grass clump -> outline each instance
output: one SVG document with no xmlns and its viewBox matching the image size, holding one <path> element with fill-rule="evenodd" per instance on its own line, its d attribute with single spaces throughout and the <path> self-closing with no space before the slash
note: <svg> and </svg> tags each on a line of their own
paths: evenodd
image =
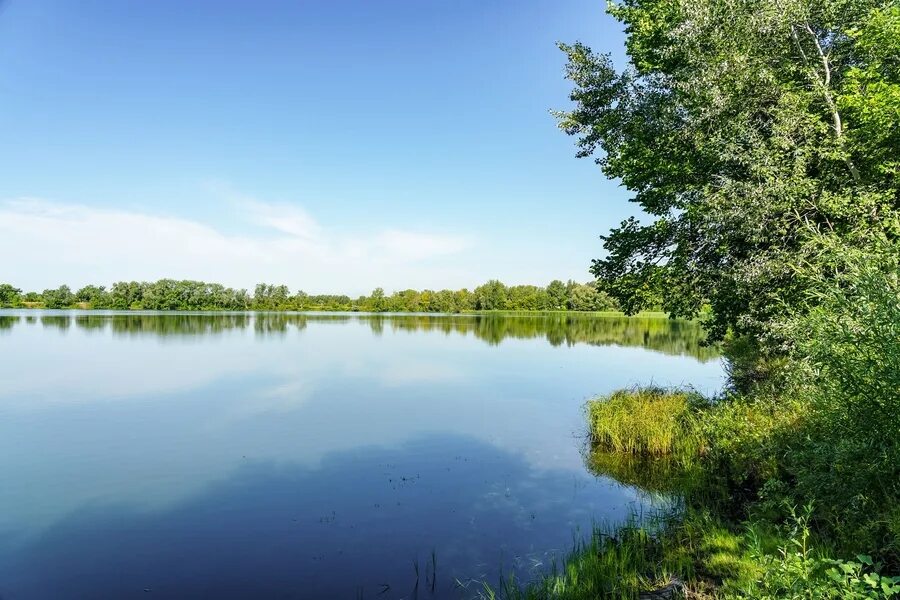
<svg viewBox="0 0 900 600">
<path fill-rule="evenodd" d="M 700 446 L 696 423 L 696 412 L 693 406 L 697 399 L 696 395 L 681 391 L 669 391 L 659 388 L 649 387 L 618 391 L 608 396 L 590 401 L 587 406 L 590 434 L 594 444 L 603 450 L 646 456 L 661 456 L 698 450 Z"/>
<path fill-rule="evenodd" d="M 480 597 L 490 599 L 535 600 L 628 599 L 636 598 L 642 590 L 661 588 L 681 580 L 686 573 L 690 573 L 694 562 L 666 522 L 666 517 L 658 517 L 642 524 L 635 519 L 621 527 L 596 529 L 590 540 L 578 545 L 560 567 L 556 564 L 548 575 L 535 582 L 520 586 L 513 577 L 505 581 L 496 589 L 486 585 Z"/>
</svg>

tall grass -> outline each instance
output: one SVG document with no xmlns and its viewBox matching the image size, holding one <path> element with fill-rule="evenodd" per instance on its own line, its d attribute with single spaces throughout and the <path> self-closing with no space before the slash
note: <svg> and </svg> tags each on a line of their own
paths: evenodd
<svg viewBox="0 0 900 600">
<path fill-rule="evenodd" d="M 697 416 L 693 406 L 697 400 L 694 394 L 682 391 L 670 391 L 653 387 L 617 391 L 608 396 L 590 401 L 587 406 L 591 438 L 595 446 L 608 451 L 647 456 L 696 453 L 702 450 L 702 437 L 697 426 Z"/>
<path fill-rule="evenodd" d="M 746 532 L 735 530 L 705 511 L 690 511 L 686 514 L 660 513 L 642 521 L 634 517 L 624 526 L 598 528 L 590 540 L 577 546 L 561 566 L 555 565 L 551 572 L 536 581 L 521 585 L 513 579 L 507 579 L 498 589 L 486 585 L 481 596 L 491 600 L 617 600 L 645 598 L 711 598 L 729 597 L 729 593 L 747 589 L 760 574 Z M 772 537 L 775 532 L 760 529 L 753 538 L 765 552 L 775 552 L 781 538 Z M 728 583 L 720 589 L 722 582 Z"/>
<path fill-rule="evenodd" d="M 497 588 L 485 585 L 481 597 L 491 600 L 634 600 L 644 598 L 690 598 L 708 600 L 845 600 L 854 599 L 895 600 L 900 597 L 900 578 L 885 573 L 883 567 L 866 554 L 849 561 L 830 559 L 833 550 L 810 530 L 811 506 L 798 512 L 791 509 L 789 521 L 783 525 L 761 522 L 734 527 L 705 510 L 691 510 L 684 514 L 664 513 L 642 523 L 635 518 L 623 527 L 598 529 L 591 540 L 579 545 L 561 566 L 556 566 L 542 579 L 522 585 L 509 578 Z"/>
<path fill-rule="evenodd" d="M 692 561 L 668 547 L 670 536 L 656 535 L 665 527 L 658 522 L 641 524 L 635 518 L 624 526 L 597 528 L 589 541 L 579 544 L 561 565 L 554 565 L 550 573 L 537 581 L 521 585 L 513 578 L 507 579 L 497 588 L 486 585 L 481 596 L 488 599 L 531 600 L 634 599 L 643 590 L 658 589 L 681 579 L 691 569 Z"/>
</svg>

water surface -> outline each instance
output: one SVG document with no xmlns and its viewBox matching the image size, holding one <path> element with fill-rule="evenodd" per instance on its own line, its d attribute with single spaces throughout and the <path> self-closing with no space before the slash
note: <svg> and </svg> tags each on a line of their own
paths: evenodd
<svg viewBox="0 0 900 600">
<path fill-rule="evenodd" d="M 633 384 L 691 385 L 708 391 L 718 387 L 723 373 L 714 349 L 702 347 L 696 325 L 662 319 L 571 316 L 403 316 L 267 313 L 104 313 L 69 311 L 0 311 L 0 598 L 263 597 L 300 598 L 467 598 L 478 592 L 476 581 L 516 570 L 524 578 L 539 573 L 597 521 L 619 521 L 651 500 L 636 488 L 591 473 L 584 460 L 582 403 L 589 397 Z"/>
</svg>

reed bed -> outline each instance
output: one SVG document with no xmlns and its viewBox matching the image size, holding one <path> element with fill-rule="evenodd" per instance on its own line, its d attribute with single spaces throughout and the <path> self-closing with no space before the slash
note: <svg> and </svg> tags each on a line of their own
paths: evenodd
<svg viewBox="0 0 900 600">
<path fill-rule="evenodd" d="M 646 456 L 661 456 L 683 453 L 696 454 L 703 446 L 697 423 L 697 415 L 694 409 L 695 394 L 685 391 L 671 391 L 651 387 L 617 391 L 608 396 L 591 401 L 586 405 L 591 437 L 594 445 L 607 451 Z"/>
</svg>

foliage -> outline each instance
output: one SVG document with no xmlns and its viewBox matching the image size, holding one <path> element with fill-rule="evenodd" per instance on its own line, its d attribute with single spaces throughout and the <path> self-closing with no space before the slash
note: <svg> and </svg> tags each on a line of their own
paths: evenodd
<svg viewBox="0 0 900 600">
<path fill-rule="evenodd" d="M 15 307 L 19 305 L 21 301 L 21 290 L 9 284 L 0 284 L 0 307 L 6 308 Z"/>
<path fill-rule="evenodd" d="M 726 598 L 747 598 L 751 600 L 890 599 L 900 595 L 900 578 L 880 574 L 882 565 L 873 561 L 869 555 L 858 555 L 856 561 L 835 560 L 824 556 L 812 546 L 810 522 L 813 507 L 809 504 L 799 516 L 791 507 L 791 530 L 775 555 L 764 549 L 756 530 L 752 527 L 747 530 L 750 555 L 755 565 L 756 577 L 745 586 L 737 586 L 740 591 L 727 594 Z"/>
<path fill-rule="evenodd" d="M 607 256 L 594 261 L 592 272 L 627 313 L 659 304 L 673 316 L 702 316 L 712 339 L 727 339 L 729 383 L 723 394 L 707 403 L 688 401 L 677 392 L 631 390 L 588 405 L 592 441 L 604 452 L 591 454 L 591 464 L 600 472 L 661 491 L 690 479 L 707 494 L 683 494 L 685 501 L 729 519 L 754 519 L 755 523 L 720 552 L 694 552 L 695 573 L 713 576 L 716 596 L 756 598 L 888 598 L 900 596 L 900 579 L 884 576 L 878 560 L 900 568 L 900 202 L 900 4 L 894 0 L 789 0 L 775 3 L 756 0 L 624 0 L 608 9 L 625 26 L 629 64 L 623 72 L 582 44 L 560 45 L 568 57 L 566 75 L 574 84 L 572 110 L 556 113 L 562 129 L 578 138 L 578 157 L 594 156 L 607 177 L 620 179 L 649 219 L 630 218 L 603 238 Z M 647 462 L 661 455 L 666 462 L 643 478 L 632 462 L 612 460 L 610 450 Z M 655 538 L 694 527 L 691 514 Z M 553 594 L 556 573 L 539 597 L 580 597 Z M 858 556 L 853 562 L 830 559 L 830 555 Z M 793 505 L 817 506 L 797 516 Z M 775 527 L 787 517 L 791 531 Z M 694 548 L 702 533 L 684 542 Z M 772 529 L 781 543 L 772 548 Z M 716 529 L 709 521 L 699 531 Z"/>
<path fill-rule="evenodd" d="M 589 410 L 590 427 L 600 448 L 649 454 L 672 452 L 683 459 L 641 479 L 628 468 L 608 459 L 591 462 L 603 472 L 637 486 L 650 481 L 650 489 L 688 482 L 707 491 L 686 496 L 733 518 L 753 517 L 772 524 L 787 516 L 796 523 L 793 537 L 806 544 L 811 526 L 834 551 L 845 557 L 867 551 L 895 569 L 900 565 L 900 391 L 900 254 L 895 243 L 883 240 L 864 251 L 845 247 L 829 239 L 817 241 L 821 249 L 839 254 L 830 260 L 840 269 L 810 288 L 818 307 L 794 318 L 786 328 L 795 341 L 795 351 L 761 376 L 746 376 L 752 369 L 737 368 L 745 382 L 709 403 L 675 401 L 680 395 L 655 391 L 648 395 L 639 390 L 615 393 L 615 403 L 591 403 Z M 757 583 L 744 591 L 751 598 L 892 597 L 895 582 L 879 575 L 873 561 L 839 562 L 803 551 L 783 551 L 778 555 L 756 556 Z M 738 360 L 753 363 L 754 347 L 731 341 L 728 349 L 738 349 Z M 815 505 L 817 510 L 800 518 L 785 509 L 785 503 Z M 693 460 L 684 459 L 685 449 L 698 448 Z"/>
<path fill-rule="evenodd" d="M 650 220 L 628 219 L 604 238 L 607 256 L 594 262 L 593 270 L 628 313 L 661 302 L 669 314 L 691 317 L 710 306 L 710 334 L 721 339 L 728 330 L 774 344 L 772 325 L 809 307 L 805 277 L 797 277 L 798 266 L 808 274 L 828 274 L 833 266 L 828 255 L 814 252 L 806 241 L 820 229 L 834 233 L 849 247 L 862 247 L 876 234 L 900 235 L 897 218 L 900 201 L 897 148 L 900 143 L 900 52 L 900 6 L 885 0 L 789 0 L 782 2 L 707 0 L 625 0 L 609 10 L 626 27 L 629 67 L 618 73 L 608 56 L 598 55 L 582 44 L 560 45 L 568 57 L 567 76 L 574 84 L 573 109 L 557 113 L 561 129 L 578 138 L 579 157 L 595 156 L 607 177 L 621 179 Z"/>
<path fill-rule="evenodd" d="M 88 305 L 92 308 L 108 308 L 109 296 L 104 286 L 87 285 L 78 290 L 75 294 L 75 300 L 80 303 L 84 303 Z"/>
<path fill-rule="evenodd" d="M 657 513 L 641 521 L 634 517 L 623 525 L 598 527 L 587 542 L 578 544 L 565 561 L 534 581 L 522 584 L 510 577 L 497 589 L 486 585 L 482 598 L 518 600 L 568 600 L 641 597 L 769 600 L 872 599 L 890 600 L 900 597 L 900 577 L 888 575 L 882 564 L 861 553 L 852 561 L 835 559 L 831 549 L 816 538 L 811 528 L 812 506 L 807 506 L 799 513 L 789 506 L 789 518 L 782 526 L 763 522 L 749 522 L 737 528 L 705 509 L 688 508 L 684 513 L 671 512 Z"/>
<path fill-rule="evenodd" d="M 802 501 L 815 501 L 822 516 L 848 546 L 866 543 L 867 549 L 900 561 L 900 416 L 900 245 L 883 241 L 865 253 L 836 246 L 831 249 L 840 255 L 841 272 L 816 288 L 816 308 L 790 326 L 804 364 L 796 367 L 809 375 L 809 382 L 802 388 L 810 408 L 804 435 L 791 443 L 786 462 L 787 473 Z"/>
<path fill-rule="evenodd" d="M 337 311 L 458 313 L 462 312 L 507 310 L 524 311 L 615 311 L 618 307 L 614 300 L 594 284 L 554 281 L 546 288 L 529 285 L 507 286 L 495 279 L 473 290 L 401 290 L 387 296 L 382 288 L 376 288 L 370 296 L 362 296 L 355 300 L 346 295 L 310 295 L 301 290 L 292 294 L 288 286 L 259 283 L 251 297 L 246 290 L 228 288 L 219 284 L 196 281 L 163 279 L 155 282 L 115 282 L 108 291 L 103 286 L 87 285 L 73 294 L 69 291 L 48 290 L 41 294 L 29 293 L 30 301 L 54 308 L 69 308 L 77 305 L 90 309 L 202 310 Z M 15 306 L 22 301 L 21 291 L 3 283 L 0 287 L 0 306 Z"/>
<path fill-rule="evenodd" d="M 63 285 L 56 289 L 46 289 L 41 294 L 41 298 L 45 308 L 54 309 L 68 308 L 74 303 L 75 298 L 68 286 Z"/>
<path fill-rule="evenodd" d="M 726 396 L 721 398 L 697 419 L 698 427 L 706 449 L 705 461 L 707 470 L 714 474 L 718 484 L 727 487 L 732 503 L 740 499 L 750 502 L 757 501 L 760 489 L 769 481 L 777 480 L 783 476 L 784 454 L 806 425 L 807 405 L 782 389 L 780 394 L 772 397 L 760 394 L 748 396 Z M 734 509 L 741 511 L 746 507 L 735 505 Z"/>
<path fill-rule="evenodd" d="M 516 600 L 567 600 L 616 598 L 697 598 L 710 599 L 755 598 L 762 600 L 765 596 L 757 595 L 763 583 L 776 584 L 769 570 L 781 555 L 780 549 L 794 546 L 790 531 L 757 524 L 737 529 L 707 511 L 690 509 L 682 515 L 670 512 L 655 514 L 641 522 L 633 518 L 623 526 L 598 528 L 588 543 L 578 545 L 562 566 L 554 566 L 551 572 L 534 581 L 520 585 L 509 579 L 497 591 L 488 586 L 482 597 Z M 823 571 L 823 577 L 815 579 L 815 591 L 841 591 L 840 584 L 835 582 Z M 808 544 L 807 553 L 813 553 Z"/>
</svg>

